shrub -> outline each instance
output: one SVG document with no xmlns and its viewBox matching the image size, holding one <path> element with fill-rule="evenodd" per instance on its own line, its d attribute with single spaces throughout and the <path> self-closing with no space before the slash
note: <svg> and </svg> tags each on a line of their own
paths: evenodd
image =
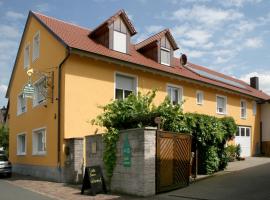
<svg viewBox="0 0 270 200">
<path fill-rule="evenodd" d="M 105 149 L 103 157 L 107 176 L 109 180 L 112 176 L 116 161 L 116 143 L 119 137 L 119 130 L 139 127 L 152 126 L 157 126 L 154 122 L 154 117 L 159 117 L 162 119 L 161 126 L 163 130 L 181 133 L 188 133 L 193 135 L 196 142 L 199 153 L 199 172 L 210 174 L 220 169 L 224 169 L 227 165 L 227 155 L 225 151 L 224 145 L 229 138 L 233 137 L 236 129 L 236 125 L 233 119 L 228 117 L 220 119 L 212 116 L 194 113 L 183 113 L 182 104 L 173 106 L 168 98 L 167 98 L 157 107 L 152 103 L 157 91 L 152 91 L 143 96 L 140 92 L 137 96 L 132 94 L 123 100 L 116 100 L 102 107 L 103 113 L 97 116 L 92 122 L 93 123 L 107 128 L 106 132 L 103 136 L 103 140 L 105 144 Z"/>
<path fill-rule="evenodd" d="M 239 143 L 237 146 L 236 144 L 236 153 L 235 151 L 236 155 L 236 159 L 240 160 L 241 151 L 241 147 Z"/>
<path fill-rule="evenodd" d="M 234 161 L 236 158 L 236 154 L 237 146 L 233 145 L 228 145 L 226 148 L 226 152 L 228 156 L 230 162 Z"/>
</svg>

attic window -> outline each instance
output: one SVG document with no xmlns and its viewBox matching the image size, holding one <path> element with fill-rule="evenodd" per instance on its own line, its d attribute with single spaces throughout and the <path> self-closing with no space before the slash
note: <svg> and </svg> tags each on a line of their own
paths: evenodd
<svg viewBox="0 0 270 200">
<path fill-rule="evenodd" d="M 162 37 L 161 40 L 161 46 L 160 53 L 161 51 L 160 55 L 161 53 L 160 59 L 160 63 L 166 65 L 170 66 L 171 62 L 171 47 L 170 43 L 167 38 L 168 37 Z"/>
<path fill-rule="evenodd" d="M 127 53 L 127 30 L 126 26 L 123 21 L 119 18 L 115 20 L 113 24 L 113 50 L 118 51 L 123 53 Z"/>
</svg>

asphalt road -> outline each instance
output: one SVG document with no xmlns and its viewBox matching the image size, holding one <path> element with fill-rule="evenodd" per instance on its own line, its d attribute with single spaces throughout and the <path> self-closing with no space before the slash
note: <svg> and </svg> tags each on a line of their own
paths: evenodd
<svg viewBox="0 0 270 200">
<path fill-rule="evenodd" d="M 16 186 L 7 182 L 5 178 L 1 177 L 0 180 L 0 200 L 53 200 L 50 198 L 46 197 L 42 195 Z"/>
<path fill-rule="evenodd" d="M 266 164 L 251 168 L 249 168 L 244 170 L 222 175 L 211 177 L 207 179 L 196 182 L 188 187 L 167 193 L 159 195 L 157 199 L 172 200 L 186 200 L 190 199 L 197 200 L 215 200 L 213 199 L 224 200 L 270 200 L 270 164 Z"/>
</svg>

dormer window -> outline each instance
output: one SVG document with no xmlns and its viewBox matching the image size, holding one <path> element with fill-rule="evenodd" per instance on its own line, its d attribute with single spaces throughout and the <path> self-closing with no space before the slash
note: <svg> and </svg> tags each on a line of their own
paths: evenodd
<svg viewBox="0 0 270 200">
<path fill-rule="evenodd" d="M 118 19 L 114 21 L 113 26 L 113 50 L 118 51 L 123 53 L 127 53 L 127 30 L 126 26 L 123 21 L 119 18 Z"/>
<path fill-rule="evenodd" d="M 159 63 L 164 65 L 171 66 L 172 63 L 173 51 L 178 49 L 178 47 L 169 30 L 167 29 L 166 29 L 162 31 L 137 44 L 136 44 L 135 48 L 141 53 L 145 56 Z"/>
<path fill-rule="evenodd" d="M 114 15 L 108 19 L 91 32 L 90 31 L 89 37 L 95 41 L 96 42 L 110 49 L 120 52 L 125 53 L 129 53 L 130 37 L 136 34 L 136 30 L 135 29 L 124 10 L 120 10 Z"/>
</svg>

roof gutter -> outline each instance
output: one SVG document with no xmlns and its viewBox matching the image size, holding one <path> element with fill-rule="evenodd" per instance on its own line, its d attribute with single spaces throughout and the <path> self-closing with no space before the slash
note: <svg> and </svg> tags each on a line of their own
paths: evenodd
<svg viewBox="0 0 270 200">
<path fill-rule="evenodd" d="M 69 58 L 71 50 L 68 46 L 67 48 L 67 53 L 65 57 L 59 65 L 58 68 L 58 117 L 57 130 L 58 128 L 57 135 L 57 165 L 60 170 L 61 164 L 61 101 L 62 99 L 61 94 L 62 72 L 63 66 L 67 59 Z"/>
<path fill-rule="evenodd" d="M 167 72 L 157 69 L 150 69 L 149 67 L 142 65 L 132 63 L 114 58 L 109 57 L 107 56 L 94 53 L 75 48 L 71 48 L 71 53 L 92 58 L 94 59 L 106 61 L 112 63 L 119 64 L 117 65 L 125 66 L 129 67 L 133 69 L 138 69 L 143 71 L 161 75 L 164 76 L 177 79 L 177 80 L 181 80 L 197 84 L 199 83 L 204 86 L 209 87 L 220 90 L 226 92 L 228 92 L 244 96 L 247 96 L 258 101 L 264 100 L 261 98 L 246 94 L 229 89 L 220 87 L 210 83 L 206 83 L 202 81 L 184 77 L 180 75 L 172 74 L 174 73 Z"/>
</svg>

